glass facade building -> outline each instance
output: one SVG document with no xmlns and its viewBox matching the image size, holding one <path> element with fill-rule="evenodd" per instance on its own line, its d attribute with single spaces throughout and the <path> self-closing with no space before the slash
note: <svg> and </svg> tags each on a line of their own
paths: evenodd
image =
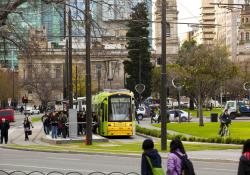
<svg viewBox="0 0 250 175">
<path fill-rule="evenodd" d="M 63 10 L 64 10 L 62 5 L 49 4 L 45 4 L 40 0 L 37 0 L 24 3 L 16 9 L 16 11 L 8 16 L 7 25 L 1 28 L 0 27 L 0 31 L 7 31 L 8 34 L 7 39 L 0 38 L 0 64 L 5 67 L 14 69 L 18 64 L 18 47 L 26 48 L 29 40 L 28 32 L 29 34 L 29 29 L 39 29 L 46 28 L 47 36 L 47 40 L 53 42 L 57 43 L 61 41 L 63 37 L 64 33 L 64 19 Z M 8 4 L 9 0 L 1 0 L 0 5 L 3 7 Z"/>
</svg>

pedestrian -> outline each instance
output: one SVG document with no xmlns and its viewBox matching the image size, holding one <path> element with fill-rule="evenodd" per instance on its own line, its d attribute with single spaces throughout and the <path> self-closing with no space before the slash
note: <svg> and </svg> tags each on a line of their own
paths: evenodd
<svg viewBox="0 0 250 175">
<path fill-rule="evenodd" d="M 2 122 L 0 126 L 1 134 L 1 144 L 3 144 L 3 140 L 4 140 L 6 145 L 8 142 L 8 131 L 10 127 L 9 123 L 6 119 L 5 121 L 5 118 L 2 118 Z"/>
<path fill-rule="evenodd" d="M 180 139 L 175 139 L 171 141 L 170 146 L 170 152 L 168 156 L 167 163 L 167 175 L 181 175 L 182 173 L 182 162 L 181 158 L 179 158 L 177 154 L 181 155 L 182 156 L 186 155 L 186 153 L 183 145 Z"/>
<path fill-rule="evenodd" d="M 242 154 L 240 158 L 238 169 L 238 171 L 237 175 L 250 175 L 250 139 L 249 139 L 247 140 L 246 140 L 243 146 L 243 149 Z"/>
<path fill-rule="evenodd" d="M 52 115 L 51 118 L 51 130 L 52 136 L 51 134 L 52 139 L 57 139 L 58 124 L 58 117 L 56 113 L 54 112 L 50 115 Z"/>
<path fill-rule="evenodd" d="M 153 175 L 152 169 L 152 167 L 156 167 L 158 168 L 162 168 L 161 162 L 162 164 L 161 157 L 158 152 L 157 149 L 154 149 L 154 143 L 152 139 L 147 139 L 143 141 L 142 148 L 144 151 L 142 154 L 141 163 L 141 175 Z M 151 164 L 150 166 L 150 162 Z"/>
<path fill-rule="evenodd" d="M 68 118 L 67 116 L 67 112 L 63 111 L 62 120 L 61 118 L 62 126 L 62 137 L 65 138 L 66 138 L 67 132 L 67 126 L 66 126 Z"/>
<path fill-rule="evenodd" d="M 49 117 L 47 113 L 44 113 L 46 114 L 42 116 L 41 119 L 43 124 L 44 132 L 47 136 L 49 133 L 49 123 L 50 125 Z"/>
<path fill-rule="evenodd" d="M 29 135 L 33 134 L 32 133 L 31 126 L 33 129 L 33 126 L 31 120 L 30 121 L 29 117 L 25 117 L 24 120 L 23 124 L 24 128 L 25 137 L 25 141 L 29 141 Z"/>
<path fill-rule="evenodd" d="M 218 134 L 221 136 L 224 136 L 223 129 L 224 126 L 226 125 L 228 128 L 230 123 L 231 125 L 231 120 L 230 116 L 228 112 L 228 109 L 224 109 L 226 110 L 222 113 L 224 114 L 221 114 L 220 119 L 220 129 Z"/>
</svg>

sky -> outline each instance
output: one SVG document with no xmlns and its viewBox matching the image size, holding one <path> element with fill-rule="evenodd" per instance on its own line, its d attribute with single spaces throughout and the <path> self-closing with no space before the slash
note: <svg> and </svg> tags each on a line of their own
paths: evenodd
<svg viewBox="0 0 250 175">
<path fill-rule="evenodd" d="M 177 7 L 179 12 L 178 17 L 178 22 L 193 23 L 198 23 L 199 21 L 200 14 L 201 0 L 177 0 Z M 191 28 L 186 24 L 179 24 L 178 27 L 178 34 L 180 39 L 182 39 L 184 33 L 191 30 Z"/>
</svg>

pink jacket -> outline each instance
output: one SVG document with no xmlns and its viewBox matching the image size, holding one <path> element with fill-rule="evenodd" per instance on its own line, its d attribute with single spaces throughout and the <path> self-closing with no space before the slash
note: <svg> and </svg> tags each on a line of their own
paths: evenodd
<svg viewBox="0 0 250 175">
<path fill-rule="evenodd" d="M 180 158 L 176 155 L 173 153 L 169 153 L 167 161 L 167 175 L 181 175 L 182 163 Z M 182 154 L 182 153 L 178 151 L 177 151 L 181 156 Z"/>
</svg>

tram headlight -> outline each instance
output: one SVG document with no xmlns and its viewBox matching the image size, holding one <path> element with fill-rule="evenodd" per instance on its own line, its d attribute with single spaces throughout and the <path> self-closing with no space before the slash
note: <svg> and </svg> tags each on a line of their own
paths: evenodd
<svg viewBox="0 0 250 175">
<path fill-rule="evenodd" d="M 114 123 L 110 123 L 107 125 L 113 127 L 114 125 Z"/>
</svg>

